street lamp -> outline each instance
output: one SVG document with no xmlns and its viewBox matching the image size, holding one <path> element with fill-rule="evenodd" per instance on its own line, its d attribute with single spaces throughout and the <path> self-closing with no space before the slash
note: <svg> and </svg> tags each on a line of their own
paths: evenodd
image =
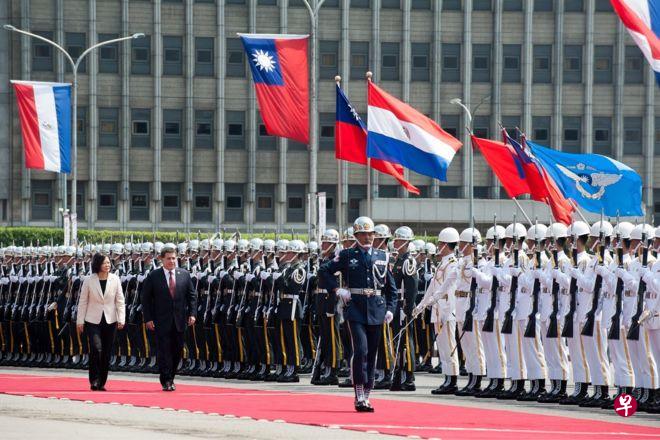
<svg viewBox="0 0 660 440">
<path fill-rule="evenodd" d="M 474 212 L 473 208 L 474 204 L 474 197 L 473 190 L 474 184 L 473 179 L 474 175 L 473 170 L 473 150 L 471 146 L 468 149 L 468 178 L 469 182 L 468 187 L 469 211 L 469 223 L 471 228 L 474 228 Z M 460 106 L 466 114 L 467 120 L 467 129 L 471 134 L 473 130 L 473 119 L 472 114 L 467 106 L 462 101 L 460 98 L 454 98 L 450 100 L 451 104 Z M 480 106 L 491 97 L 488 95 L 482 99 L 474 109 L 475 114 Z"/>
<path fill-rule="evenodd" d="M 76 213 L 77 191 L 77 187 L 76 183 L 77 177 L 77 74 L 78 68 L 83 59 L 93 50 L 103 46 L 133 39 L 143 38 L 145 33 L 135 33 L 129 36 L 104 41 L 91 46 L 80 54 L 75 61 L 67 51 L 60 45 L 44 37 L 15 27 L 15 26 L 8 24 L 2 25 L 5 30 L 14 32 L 41 40 L 53 46 L 62 52 L 71 65 L 73 78 L 72 116 L 73 122 L 72 127 L 72 169 L 71 178 L 72 182 L 71 195 L 71 213 Z M 67 207 L 66 178 L 65 181 L 65 191 L 63 203 L 63 211 L 67 211 Z"/>
</svg>

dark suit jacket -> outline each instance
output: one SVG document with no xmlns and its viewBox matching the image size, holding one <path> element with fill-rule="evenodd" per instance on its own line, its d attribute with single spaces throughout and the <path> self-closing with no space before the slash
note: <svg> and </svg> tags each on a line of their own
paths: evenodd
<svg viewBox="0 0 660 440">
<path fill-rule="evenodd" d="M 156 332 L 169 332 L 172 325 L 176 326 L 177 331 L 183 332 L 187 325 L 188 316 L 196 316 L 197 294 L 188 271 L 180 268 L 175 268 L 175 275 L 176 289 L 174 299 L 171 298 L 163 267 L 151 271 L 144 281 L 142 293 L 143 314 L 145 322 L 154 321 Z"/>
</svg>

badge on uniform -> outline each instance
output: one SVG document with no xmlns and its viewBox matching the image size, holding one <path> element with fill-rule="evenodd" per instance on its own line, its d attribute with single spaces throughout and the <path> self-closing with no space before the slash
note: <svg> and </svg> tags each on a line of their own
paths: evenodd
<svg viewBox="0 0 660 440">
<path fill-rule="evenodd" d="M 349 260 L 349 267 L 352 268 L 357 268 L 358 266 L 358 260 L 354 258 L 353 258 Z"/>
</svg>

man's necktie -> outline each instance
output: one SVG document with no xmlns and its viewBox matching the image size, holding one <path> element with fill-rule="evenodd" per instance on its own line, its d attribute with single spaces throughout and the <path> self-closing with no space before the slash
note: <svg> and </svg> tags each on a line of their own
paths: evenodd
<svg viewBox="0 0 660 440">
<path fill-rule="evenodd" d="M 169 291 L 172 298 L 174 299 L 175 293 L 175 280 L 173 275 L 173 271 L 170 271 L 169 280 Z"/>
</svg>

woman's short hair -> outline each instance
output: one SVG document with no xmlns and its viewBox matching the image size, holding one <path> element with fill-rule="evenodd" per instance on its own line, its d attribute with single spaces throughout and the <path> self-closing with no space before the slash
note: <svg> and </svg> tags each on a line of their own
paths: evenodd
<svg viewBox="0 0 660 440">
<path fill-rule="evenodd" d="M 93 256 L 91 264 L 92 273 L 98 274 L 101 270 L 101 267 L 107 257 L 101 253 L 97 253 Z"/>
</svg>

